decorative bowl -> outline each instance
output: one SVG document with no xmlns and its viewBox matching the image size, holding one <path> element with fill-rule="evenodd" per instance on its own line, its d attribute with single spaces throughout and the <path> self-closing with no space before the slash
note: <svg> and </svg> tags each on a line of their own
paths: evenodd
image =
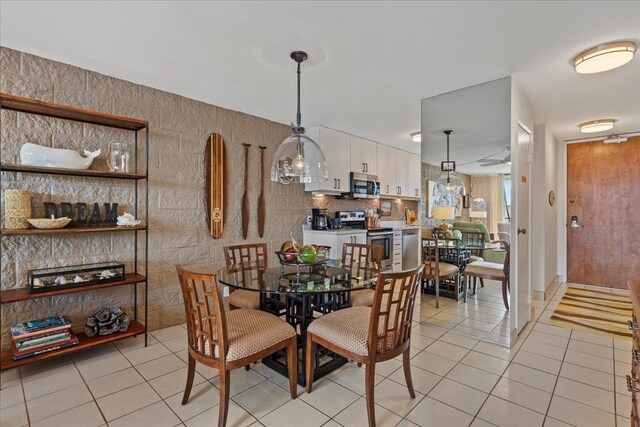
<svg viewBox="0 0 640 427">
<path fill-rule="evenodd" d="M 43 218 L 31 218 L 27 220 L 30 224 L 39 229 L 56 229 L 63 228 L 71 222 L 71 218 L 65 217 L 53 219 Z"/>
</svg>

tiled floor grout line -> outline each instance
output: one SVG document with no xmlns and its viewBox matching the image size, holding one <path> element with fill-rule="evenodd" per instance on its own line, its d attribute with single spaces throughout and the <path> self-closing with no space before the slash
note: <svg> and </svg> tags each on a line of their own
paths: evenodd
<svg viewBox="0 0 640 427">
<path fill-rule="evenodd" d="M 82 381 L 92 398 L 92 401 L 97 408 L 106 425 L 108 425 L 107 419 L 99 405 L 98 406 L 97 400 L 94 395 L 87 383 L 86 379 L 85 379 L 72 356 L 70 356 L 70 358 Z"/>
<path fill-rule="evenodd" d="M 19 379 L 22 392 L 23 396 L 23 403 L 25 410 L 25 414 L 26 412 L 28 426 L 31 426 L 31 422 L 28 408 L 27 401 L 26 393 L 24 389 L 24 383 L 22 379 L 22 374 L 21 370 L 17 367 L 18 379 Z"/>
</svg>

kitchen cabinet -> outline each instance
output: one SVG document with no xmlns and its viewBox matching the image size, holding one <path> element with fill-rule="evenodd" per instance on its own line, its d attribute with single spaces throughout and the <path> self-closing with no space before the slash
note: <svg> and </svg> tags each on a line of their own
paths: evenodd
<svg viewBox="0 0 640 427">
<path fill-rule="evenodd" d="M 386 182 L 384 187 L 385 193 L 381 192 L 381 195 L 389 196 L 398 197 L 397 164 L 397 153 L 400 151 L 391 147 L 387 147 L 385 163 L 386 167 L 385 175 L 386 177 Z"/>
<path fill-rule="evenodd" d="M 382 144 L 377 144 L 376 151 L 376 164 L 377 173 L 380 185 L 380 196 L 388 196 L 393 194 L 395 185 L 395 158 L 393 159 L 394 164 L 392 169 L 388 168 L 388 157 L 392 151 L 395 156 L 395 149 Z M 391 176 L 393 176 L 393 180 L 390 180 Z"/>
<path fill-rule="evenodd" d="M 420 155 L 408 154 L 407 173 L 404 192 L 403 190 L 403 195 L 407 197 L 413 197 L 420 198 L 421 178 L 421 160 Z"/>
<path fill-rule="evenodd" d="M 341 259 L 342 255 L 342 248 L 344 243 L 348 243 L 367 244 L 367 234 L 366 230 L 330 230 L 326 231 L 318 230 L 311 230 L 305 229 L 303 232 L 303 243 L 306 245 L 314 244 L 330 247 L 330 259 Z"/>
<path fill-rule="evenodd" d="M 376 154 L 378 144 L 372 141 L 362 138 L 354 136 L 350 136 L 350 163 L 352 172 L 365 173 L 372 175 L 377 175 L 376 162 L 377 155 Z"/>
<path fill-rule="evenodd" d="M 409 153 L 400 150 L 396 150 L 396 184 L 397 190 L 396 194 L 399 196 L 405 196 L 410 194 L 407 190 L 407 172 L 408 168 L 407 165 Z"/>
<path fill-rule="evenodd" d="M 350 135 L 335 130 L 323 127 L 314 127 L 307 131 L 308 136 L 314 140 L 319 146 L 324 154 L 328 170 L 329 180 L 321 183 L 311 183 L 305 184 L 305 191 L 318 191 L 327 194 L 336 194 L 348 192 L 350 188 Z"/>
</svg>

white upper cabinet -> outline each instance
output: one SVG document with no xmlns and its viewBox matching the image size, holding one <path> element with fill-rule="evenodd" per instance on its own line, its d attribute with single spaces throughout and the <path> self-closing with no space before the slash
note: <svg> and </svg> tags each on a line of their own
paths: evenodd
<svg viewBox="0 0 640 427">
<path fill-rule="evenodd" d="M 313 183 L 305 184 L 305 191 L 321 191 L 325 193 L 332 193 L 337 194 L 349 191 L 350 153 L 350 140 L 349 135 L 332 129 L 321 127 L 314 127 L 307 131 L 308 136 L 314 140 L 320 147 L 325 157 L 327 165 L 329 180 L 321 183 Z"/>
<path fill-rule="evenodd" d="M 396 150 L 396 182 L 397 190 L 396 194 L 399 196 L 406 196 L 410 194 L 407 191 L 407 175 L 408 165 L 407 165 L 409 153 L 400 150 Z"/>
<path fill-rule="evenodd" d="M 415 199 L 420 197 L 421 165 L 420 156 L 362 138 L 324 127 L 314 127 L 307 130 L 308 136 L 318 143 L 325 156 L 329 177 L 328 181 L 321 183 L 305 184 L 305 190 L 330 194 L 350 192 L 350 172 L 362 173 L 377 175 L 380 183 L 380 196 L 390 198 L 406 198 Z"/>
<path fill-rule="evenodd" d="M 408 179 L 406 180 L 407 190 L 408 195 L 406 196 L 420 198 L 421 180 L 421 160 L 420 155 L 408 154 L 409 159 L 408 164 L 408 173 L 407 171 Z"/>
<path fill-rule="evenodd" d="M 377 159 L 376 151 L 378 143 L 362 138 L 354 136 L 350 136 L 351 141 L 350 144 L 350 157 L 351 171 L 354 172 L 365 173 L 373 175 L 377 175 L 377 165 L 376 163 Z"/>
</svg>

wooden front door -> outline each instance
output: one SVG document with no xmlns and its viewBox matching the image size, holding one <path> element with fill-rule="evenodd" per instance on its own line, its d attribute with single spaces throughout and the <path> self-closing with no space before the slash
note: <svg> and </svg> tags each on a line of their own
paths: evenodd
<svg viewBox="0 0 640 427">
<path fill-rule="evenodd" d="M 631 279 L 640 278 L 640 137 L 634 137 L 623 143 L 617 144 L 605 144 L 601 141 L 571 144 L 567 145 L 567 162 L 568 166 L 567 179 L 567 266 L 569 282 L 619 288 L 626 288 L 626 282 Z"/>
</svg>

